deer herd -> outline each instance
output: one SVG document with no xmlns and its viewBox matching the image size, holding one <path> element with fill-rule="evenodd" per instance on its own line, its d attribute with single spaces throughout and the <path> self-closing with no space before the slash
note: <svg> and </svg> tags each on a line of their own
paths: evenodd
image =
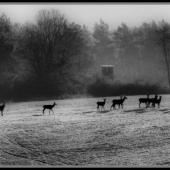
<svg viewBox="0 0 170 170">
<path fill-rule="evenodd" d="M 149 98 L 149 95 L 147 95 L 147 98 L 139 98 L 139 109 L 140 107 L 140 106 L 143 102 L 146 106 L 146 108 L 150 106 L 151 103 L 153 108 L 154 106 L 155 108 L 155 104 L 157 104 L 159 108 L 160 106 L 160 102 L 161 104 L 162 95 L 161 97 L 160 95 L 158 99 L 158 94 L 157 96 L 156 94 L 154 98 Z M 115 110 L 116 106 L 117 104 L 120 110 L 120 107 L 124 108 L 123 107 L 124 105 L 123 104 L 126 99 L 129 99 L 125 96 L 119 96 L 121 97 L 120 99 L 116 99 L 112 100 L 112 104 L 110 108 L 110 111 L 113 107 Z M 52 111 L 54 115 L 53 107 L 58 104 L 55 103 L 54 101 L 53 105 L 43 105 L 43 111 L 42 109 L 43 115 L 46 108 L 47 109 L 49 110 L 49 115 L 51 110 Z M 105 101 L 98 101 L 97 104 L 97 110 L 100 110 L 100 106 L 102 111 L 103 108 L 105 111 L 104 105 L 105 107 L 106 99 L 105 97 L 104 100 Z M 3 116 L 3 112 L 5 107 L 5 103 L 4 103 L 0 106 L 1 116 Z"/>
<path fill-rule="evenodd" d="M 158 94 L 157 96 L 156 94 L 154 98 L 149 98 L 149 95 L 147 95 L 147 98 L 139 98 L 139 109 L 142 102 L 143 103 L 146 105 L 146 108 L 150 106 L 151 103 L 153 108 L 154 106 L 155 108 L 155 104 L 157 104 L 159 108 L 160 106 L 160 102 L 161 104 L 162 95 L 161 97 L 160 95 L 158 99 Z M 112 104 L 110 108 L 110 111 L 113 107 L 114 109 L 117 107 L 115 107 L 117 104 L 120 110 L 120 106 L 123 108 L 124 105 L 123 104 L 125 100 L 125 99 L 129 99 L 125 96 L 119 96 L 121 97 L 120 99 L 116 99 L 112 100 Z M 104 106 L 106 102 L 106 98 L 104 98 L 104 101 L 97 102 L 97 110 L 100 110 L 99 107 L 100 105 L 101 107 L 101 111 L 103 109 L 105 110 Z"/>
</svg>

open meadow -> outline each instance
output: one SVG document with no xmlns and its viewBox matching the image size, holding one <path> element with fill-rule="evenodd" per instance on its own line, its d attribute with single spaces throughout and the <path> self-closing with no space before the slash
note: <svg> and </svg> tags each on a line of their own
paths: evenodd
<svg viewBox="0 0 170 170">
<path fill-rule="evenodd" d="M 145 104 L 141 104 L 141 108 L 139 108 L 138 98 L 147 96 L 127 96 L 128 99 L 124 101 L 124 108 L 109 110 L 113 99 L 118 99 L 121 97 L 106 97 L 105 111 L 97 111 L 97 101 L 102 101 L 103 98 L 70 99 L 60 100 L 11 103 L 6 103 L 6 106 L 4 110 L 4 116 L 0 116 L 0 165 L 3 166 L 91 166 L 170 166 L 170 95 L 162 95 L 162 100 L 159 108 L 155 107 L 145 108 Z M 42 114 L 43 106 L 45 104 L 52 104 L 56 101 L 57 105 L 53 108 L 54 114 L 45 109 L 45 114 Z"/>
</svg>

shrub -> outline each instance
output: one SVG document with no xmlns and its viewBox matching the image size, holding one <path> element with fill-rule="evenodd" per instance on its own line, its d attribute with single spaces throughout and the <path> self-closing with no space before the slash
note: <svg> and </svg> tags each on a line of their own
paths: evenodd
<svg viewBox="0 0 170 170">
<path fill-rule="evenodd" d="M 121 84 L 120 82 L 116 82 L 105 79 L 99 78 L 99 77 L 91 83 L 87 88 L 87 93 L 95 97 L 113 96 L 124 95 L 137 95 L 154 94 L 165 94 L 169 92 L 167 90 L 162 88 L 157 85 L 153 84 L 141 84 L 137 82 L 133 83 L 125 84 Z"/>
</svg>

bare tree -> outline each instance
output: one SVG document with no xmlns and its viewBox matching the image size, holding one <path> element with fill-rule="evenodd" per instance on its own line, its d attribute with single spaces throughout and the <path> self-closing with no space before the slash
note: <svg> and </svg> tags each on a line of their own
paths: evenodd
<svg viewBox="0 0 170 170">
<path fill-rule="evenodd" d="M 20 63 L 25 66 L 24 69 L 26 68 L 29 73 L 36 76 L 39 86 L 40 90 L 44 85 L 46 90 L 51 88 L 47 88 L 47 84 L 54 84 L 52 85 L 63 87 L 67 84 L 66 81 L 73 79 L 73 76 L 82 72 L 89 64 L 91 58 L 88 52 L 88 47 L 86 41 L 84 37 L 83 31 L 80 26 L 74 23 L 70 24 L 67 20 L 64 15 L 62 15 L 56 10 L 40 10 L 37 16 L 36 24 L 28 24 L 24 26 L 20 36 L 18 47 L 16 50 L 16 53 L 19 57 Z"/>
<path fill-rule="evenodd" d="M 163 21 L 159 23 L 158 28 L 156 30 L 157 36 L 158 34 L 157 40 L 157 44 L 160 46 L 162 54 L 163 54 L 165 61 L 167 73 L 169 85 L 170 85 L 170 24 L 166 22 L 163 19 Z"/>
</svg>

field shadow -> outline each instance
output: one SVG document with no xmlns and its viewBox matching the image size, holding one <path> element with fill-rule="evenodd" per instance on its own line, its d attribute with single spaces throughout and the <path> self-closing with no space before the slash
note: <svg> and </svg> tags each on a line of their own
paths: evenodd
<svg viewBox="0 0 170 170">
<path fill-rule="evenodd" d="M 90 111 L 82 112 L 83 114 L 92 113 L 106 113 L 111 111 L 109 110 L 96 111 L 92 110 L 94 111 Z"/>
<path fill-rule="evenodd" d="M 154 111 L 160 111 L 164 114 L 170 113 L 170 109 L 169 108 L 159 109 L 152 107 L 148 107 L 150 108 L 140 108 L 128 110 L 124 110 L 124 113 L 134 112 L 137 113 L 144 113 Z"/>
<path fill-rule="evenodd" d="M 44 116 L 42 115 L 31 115 L 34 116 Z"/>
<path fill-rule="evenodd" d="M 111 111 L 109 110 L 105 110 L 101 111 L 96 111 L 96 113 L 107 113 Z"/>
<path fill-rule="evenodd" d="M 81 112 L 84 114 L 89 113 L 94 113 L 96 111 L 89 111 L 85 112 Z"/>
<path fill-rule="evenodd" d="M 122 110 L 124 108 L 114 108 L 112 109 L 110 110 L 113 111 L 115 110 L 116 112 L 118 110 Z"/>
<path fill-rule="evenodd" d="M 151 110 L 146 109 L 148 108 L 139 108 L 137 109 L 125 110 L 124 112 L 126 113 L 130 112 L 141 113 L 145 113 L 151 111 Z"/>
<path fill-rule="evenodd" d="M 170 109 L 169 108 L 165 108 L 163 109 L 159 109 L 159 111 L 160 111 L 164 114 L 170 113 Z"/>
</svg>

